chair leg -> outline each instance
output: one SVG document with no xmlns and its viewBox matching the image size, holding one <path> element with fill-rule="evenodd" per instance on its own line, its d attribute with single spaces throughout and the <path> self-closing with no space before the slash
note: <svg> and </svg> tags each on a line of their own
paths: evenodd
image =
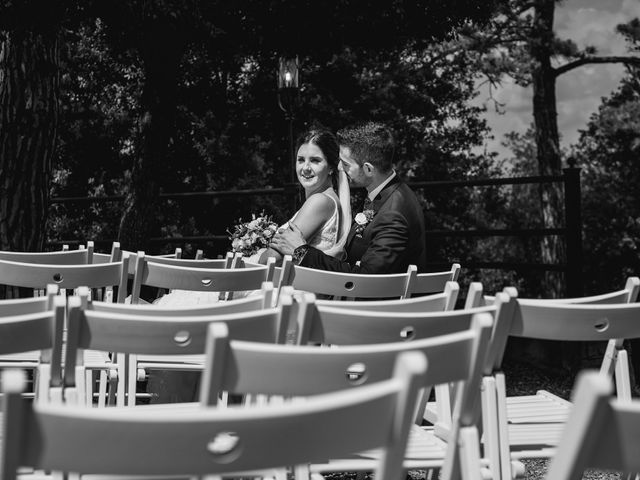
<svg viewBox="0 0 640 480">
<path fill-rule="evenodd" d="M 631 384 L 629 367 L 628 354 L 626 350 L 622 349 L 618 353 L 615 368 L 615 379 L 617 395 L 617 399 L 624 401 L 631 401 Z"/>
<path fill-rule="evenodd" d="M 127 385 L 127 406 L 136 406 L 137 379 L 137 355 L 127 355 L 127 369 L 126 367 Z"/>
<path fill-rule="evenodd" d="M 108 386 L 109 384 L 108 392 L 107 405 L 112 406 L 117 405 L 118 401 L 118 394 L 117 390 L 119 383 L 119 375 L 117 369 L 110 369 L 108 373 Z"/>
<path fill-rule="evenodd" d="M 508 428 L 506 389 L 505 377 L 503 372 L 499 372 L 495 374 L 495 385 L 496 391 L 498 436 L 500 447 L 500 462 L 501 476 L 503 480 L 509 480 L 513 478 Z"/>
<path fill-rule="evenodd" d="M 106 407 L 107 385 L 107 372 L 102 368 L 99 372 L 99 386 L 98 407 L 101 408 Z"/>
<path fill-rule="evenodd" d="M 84 401 L 87 406 L 91 407 L 93 403 L 93 389 L 94 391 L 93 385 L 95 380 L 94 377 L 94 372 L 89 369 L 85 369 L 85 385 L 86 385 Z"/>
<path fill-rule="evenodd" d="M 476 427 L 464 427 L 460 430 L 459 441 L 459 446 L 460 450 L 459 459 L 460 463 L 461 477 L 466 480 L 483 480 L 481 466 L 479 447 L 479 439 Z"/>
<path fill-rule="evenodd" d="M 119 353 L 116 355 L 117 361 L 117 377 L 116 400 L 116 404 L 120 407 L 124 407 L 126 403 L 126 389 L 127 385 L 126 380 L 127 374 L 127 355 Z"/>
<path fill-rule="evenodd" d="M 493 475 L 494 479 L 499 479 L 501 470 L 500 455 L 500 440 L 498 432 L 498 418 L 495 379 L 493 376 L 487 376 L 483 378 L 481 396 L 482 425 L 484 438 L 484 452 L 489 461 L 489 467 Z"/>
</svg>

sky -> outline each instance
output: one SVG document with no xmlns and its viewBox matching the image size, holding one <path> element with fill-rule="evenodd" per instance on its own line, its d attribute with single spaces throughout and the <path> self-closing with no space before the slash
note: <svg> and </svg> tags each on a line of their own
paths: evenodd
<svg viewBox="0 0 640 480">
<path fill-rule="evenodd" d="M 640 0 L 566 0 L 556 8 L 555 23 L 555 31 L 560 38 L 571 39 L 580 46 L 592 45 L 596 47 L 600 55 L 619 55 L 627 53 L 623 36 L 615 33 L 616 24 L 624 23 L 635 17 L 640 17 Z M 603 97 L 607 97 L 616 90 L 623 75 L 624 66 L 615 64 L 599 64 L 582 66 L 558 77 L 556 87 L 558 119 L 562 147 L 567 148 L 578 140 L 580 129 L 585 129 L 591 115 L 597 111 Z M 522 88 L 507 79 L 498 90 L 494 90 L 493 95 L 500 103 L 504 103 L 505 114 L 498 114 L 490 102 L 486 103 L 487 107 L 486 119 L 493 131 L 494 140 L 487 140 L 485 147 L 488 151 L 498 151 L 501 157 L 509 156 L 510 152 L 501 145 L 505 133 L 513 131 L 524 133 L 533 121 L 531 100 L 532 93 L 530 88 Z M 485 103 L 489 95 L 488 90 L 482 89 L 475 102 L 479 104 Z"/>
</svg>

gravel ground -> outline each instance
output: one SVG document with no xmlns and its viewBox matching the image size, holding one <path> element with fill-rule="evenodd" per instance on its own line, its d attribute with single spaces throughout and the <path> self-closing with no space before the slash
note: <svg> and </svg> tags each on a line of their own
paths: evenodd
<svg viewBox="0 0 640 480">
<path fill-rule="evenodd" d="M 523 395 L 532 394 L 541 389 L 547 390 L 566 399 L 570 399 L 570 395 L 574 380 L 574 375 L 563 371 L 553 371 L 537 367 L 530 364 L 511 361 L 506 361 L 504 370 L 508 395 Z M 548 467 L 548 460 L 527 460 L 523 462 L 525 466 L 525 480 L 543 480 Z M 618 480 L 622 477 L 617 473 L 594 470 L 587 470 L 583 476 L 583 480 Z M 431 480 L 426 471 L 408 471 L 407 480 Z M 356 473 L 335 474 L 325 475 L 328 480 L 356 480 Z M 366 475 L 365 480 L 372 480 L 372 475 Z"/>
<path fill-rule="evenodd" d="M 506 379 L 507 395 L 521 395 L 534 394 L 538 389 L 543 389 L 569 400 L 575 377 L 572 373 L 565 372 L 553 372 L 546 369 L 536 367 L 529 364 L 511 361 L 505 363 L 504 371 Z M 523 462 L 525 466 L 525 480 L 543 480 L 548 467 L 548 460 L 527 460 Z M 586 470 L 583 477 L 584 480 L 620 480 L 620 474 L 612 472 L 605 472 L 597 470 Z"/>
</svg>

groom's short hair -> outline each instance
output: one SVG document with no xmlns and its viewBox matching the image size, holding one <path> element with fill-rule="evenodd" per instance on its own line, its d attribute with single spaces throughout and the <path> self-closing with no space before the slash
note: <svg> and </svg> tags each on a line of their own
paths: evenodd
<svg viewBox="0 0 640 480">
<path fill-rule="evenodd" d="M 382 173 L 389 173 L 393 167 L 393 163 L 395 148 L 395 142 L 391 130 L 382 123 L 372 122 L 362 124 L 353 126 L 342 129 L 337 132 L 338 142 L 341 146 L 349 148 L 353 158 L 361 165 L 365 162 L 369 162 Z"/>
</svg>

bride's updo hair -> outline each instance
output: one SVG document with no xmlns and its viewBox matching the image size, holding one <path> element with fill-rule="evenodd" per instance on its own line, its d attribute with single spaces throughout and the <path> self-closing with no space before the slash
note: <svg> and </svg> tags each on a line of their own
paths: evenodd
<svg viewBox="0 0 640 480">
<path fill-rule="evenodd" d="M 296 156 L 300 147 L 304 144 L 312 144 L 317 146 L 323 153 L 332 172 L 331 176 L 333 188 L 337 190 L 337 171 L 339 163 L 339 147 L 336 136 L 324 126 L 315 125 L 306 132 L 300 135 L 296 144 Z"/>
</svg>

